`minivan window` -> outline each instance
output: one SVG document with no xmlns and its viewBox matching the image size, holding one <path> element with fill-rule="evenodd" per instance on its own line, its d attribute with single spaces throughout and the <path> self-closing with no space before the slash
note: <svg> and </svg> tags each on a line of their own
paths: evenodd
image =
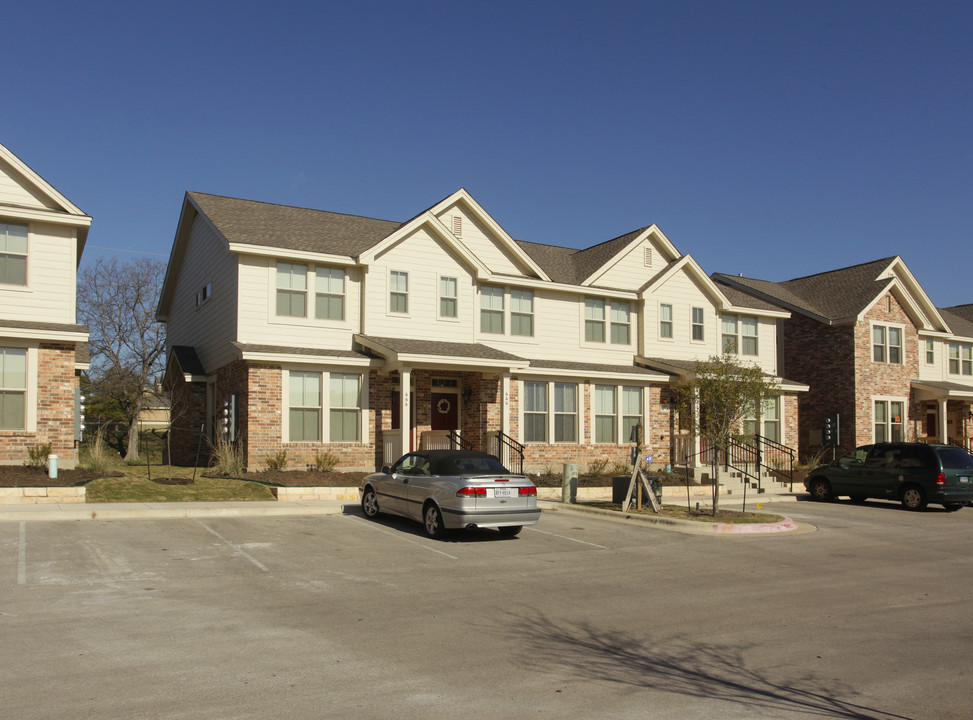
<svg viewBox="0 0 973 720">
<path fill-rule="evenodd" d="M 960 448 L 947 447 L 937 448 L 937 453 L 942 463 L 943 469 L 964 469 L 973 468 L 973 456 Z"/>
</svg>

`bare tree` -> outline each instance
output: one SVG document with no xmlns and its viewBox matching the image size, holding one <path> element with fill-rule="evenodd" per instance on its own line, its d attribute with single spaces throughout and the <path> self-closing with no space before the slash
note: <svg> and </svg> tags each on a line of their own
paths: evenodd
<svg viewBox="0 0 973 720">
<path fill-rule="evenodd" d="M 139 455 L 138 420 L 145 398 L 153 392 L 155 380 L 161 372 L 165 345 L 165 326 L 154 319 L 166 265 L 160 261 L 142 258 L 125 262 L 101 258 L 80 273 L 78 284 L 78 319 L 89 327 L 91 356 L 90 385 L 105 397 L 117 402 L 124 412 L 128 425 L 128 441 L 125 460 L 137 460 Z"/>
</svg>

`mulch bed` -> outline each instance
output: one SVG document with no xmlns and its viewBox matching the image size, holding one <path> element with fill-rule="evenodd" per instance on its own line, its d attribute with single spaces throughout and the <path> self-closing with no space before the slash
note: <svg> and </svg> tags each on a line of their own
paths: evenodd
<svg viewBox="0 0 973 720">
<path fill-rule="evenodd" d="M 99 478 L 121 476 L 123 473 L 113 472 L 101 472 L 85 469 L 58 470 L 58 478 L 49 478 L 46 469 L 39 469 L 22 466 L 0 466 L 0 487 L 66 487 L 82 485 Z"/>
</svg>

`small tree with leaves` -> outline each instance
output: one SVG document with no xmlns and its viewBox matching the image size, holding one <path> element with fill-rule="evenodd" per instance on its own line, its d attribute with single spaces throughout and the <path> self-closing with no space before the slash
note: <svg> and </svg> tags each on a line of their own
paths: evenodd
<svg viewBox="0 0 973 720">
<path fill-rule="evenodd" d="M 744 418 L 749 414 L 756 415 L 755 410 L 762 408 L 764 401 L 777 395 L 779 391 L 779 384 L 755 365 L 739 363 L 735 355 L 725 353 L 721 356 L 713 356 L 705 361 L 698 361 L 691 379 L 681 386 L 678 393 L 680 412 L 687 420 L 691 431 L 704 439 L 709 446 L 725 450 L 730 439 L 741 435 Z M 719 494 L 718 483 L 714 483 L 713 496 L 714 515 L 718 512 Z"/>
</svg>

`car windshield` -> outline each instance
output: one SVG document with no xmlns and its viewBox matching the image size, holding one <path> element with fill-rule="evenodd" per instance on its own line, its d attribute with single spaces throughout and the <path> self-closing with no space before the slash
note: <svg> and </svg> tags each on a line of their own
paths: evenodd
<svg viewBox="0 0 973 720">
<path fill-rule="evenodd" d="M 944 469 L 968 469 L 973 468 L 973 455 L 960 448 L 948 447 L 937 448 L 936 452 L 940 459 Z"/>
</svg>

